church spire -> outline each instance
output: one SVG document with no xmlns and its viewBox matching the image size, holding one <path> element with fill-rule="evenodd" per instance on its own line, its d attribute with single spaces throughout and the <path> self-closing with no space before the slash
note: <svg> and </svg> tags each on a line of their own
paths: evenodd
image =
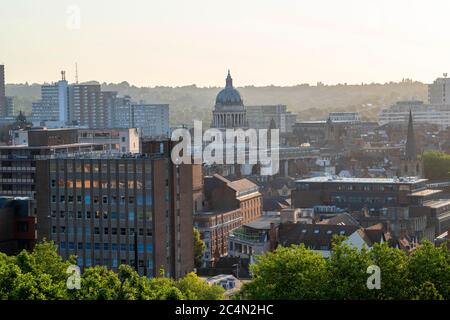
<svg viewBox="0 0 450 320">
<path fill-rule="evenodd" d="M 233 84 L 229 68 L 228 70 L 228 74 L 226 80 L 226 87 L 233 87 Z"/>
<path fill-rule="evenodd" d="M 417 153 L 413 123 L 413 119 L 412 112 L 410 109 L 409 117 L 408 128 L 406 145 L 405 152 L 406 159 L 411 160 L 415 160 L 417 157 Z"/>
</svg>

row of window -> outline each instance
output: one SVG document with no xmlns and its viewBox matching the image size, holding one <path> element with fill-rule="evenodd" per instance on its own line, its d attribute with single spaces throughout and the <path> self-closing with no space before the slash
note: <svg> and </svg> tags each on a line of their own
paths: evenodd
<svg viewBox="0 0 450 320">
<path fill-rule="evenodd" d="M 111 235 L 118 235 L 118 231 L 123 236 L 129 235 L 130 237 L 135 235 L 135 228 L 111 228 Z M 64 226 L 60 226 L 59 229 L 59 233 L 65 234 L 67 230 L 67 234 L 75 234 L 75 228 L 71 226 L 67 228 Z M 91 229 L 89 225 L 84 228 L 80 228 L 82 227 L 77 228 L 77 234 L 81 235 L 84 229 L 87 235 L 91 233 Z M 94 227 L 94 235 L 100 235 L 100 227 Z M 144 236 L 144 229 L 139 227 L 138 232 L 139 236 Z M 109 235 L 109 228 L 105 227 L 103 231 L 103 235 Z M 146 236 L 152 236 L 152 229 L 146 229 Z M 54 234 L 58 233 L 58 230 L 56 226 L 52 226 L 52 233 Z"/>
<path fill-rule="evenodd" d="M 94 196 L 92 199 L 92 203 L 97 204 L 99 203 L 101 198 L 102 204 L 106 204 L 110 203 L 113 205 L 122 204 L 120 205 L 125 205 L 125 203 L 132 204 L 137 203 L 137 205 L 144 205 L 144 196 L 139 195 L 135 198 L 134 196 L 129 196 L 127 197 L 123 196 L 117 197 L 119 196 L 111 196 L 113 197 L 105 196 Z M 59 195 L 59 202 L 64 202 L 67 200 L 68 203 L 74 203 L 74 195 L 68 195 L 67 198 L 63 195 Z M 145 198 L 146 205 L 151 207 L 152 203 L 152 196 L 148 194 Z M 84 202 L 87 206 L 91 204 L 91 196 L 87 194 L 84 198 Z M 57 203 L 57 197 L 54 193 L 51 197 L 51 203 Z M 79 194 L 76 198 L 78 203 L 82 203 L 83 197 Z"/>
<path fill-rule="evenodd" d="M 123 244 L 110 243 L 112 244 L 107 243 L 103 243 L 103 247 L 100 243 L 94 243 L 93 247 L 94 251 L 99 251 L 103 249 L 105 251 L 135 251 L 135 244 Z M 76 250 L 74 249 L 81 250 L 92 250 L 91 242 L 85 242 L 87 243 L 80 242 L 76 243 L 74 242 L 70 242 L 66 243 L 65 241 L 60 241 L 60 249 L 63 250 Z M 138 253 L 144 253 L 144 248 L 145 250 L 144 244 L 140 243 L 137 247 Z M 150 254 L 153 252 L 153 244 L 147 244 L 146 248 L 146 252 Z"/>
<path fill-rule="evenodd" d="M 77 260 L 77 265 L 80 267 L 92 267 L 92 259 L 90 258 L 83 259 L 82 257 L 78 257 Z M 111 261 L 111 267 L 114 268 L 118 268 L 118 259 L 114 257 Z M 149 269 L 153 269 L 153 260 L 149 259 L 148 261 L 147 259 L 147 268 Z M 144 265 L 144 260 L 138 260 L 138 267 L 142 268 L 146 265 Z M 104 257 L 103 261 L 103 265 L 110 265 L 110 260 Z M 98 257 L 94 260 L 95 264 L 93 265 L 101 265 L 101 261 Z M 127 260 L 125 259 L 121 259 L 119 264 L 127 264 Z M 134 260 L 130 260 L 129 265 L 133 266 L 135 265 L 135 261 Z M 152 272 L 150 271 L 147 273 L 151 274 Z"/>
<path fill-rule="evenodd" d="M 118 212 L 98 211 L 98 210 L 91 214 L 91 211 L 86 211 L 83 216 L 81 211 L 77 211 L 77 219 L 89 219 L 93 218 L 98 219 L 102 218 L 105 219 L 111 218 L 111 220 L 125 220 L 128 215 L 128 221 L 134 221 L 136 217 L 135 212 L 129 211 L 128 213 L 124 212 L 116 213 Z M 140 210 L 136 218 L 139 220 L 144 220 L 144 212 Z M 152 211 L 147 211 L 147 220 L 152 221 Z M 66 211 L 61 210 L 59 216 L 61 219 L 66 217 Z M 73 219 L 74 215 L 73 211 L 68 211 L 67 216 L 69 219 Z M 52 210 L 51 217 L 56 219 L 57 215 L 56 210 Z"/>
</svg>

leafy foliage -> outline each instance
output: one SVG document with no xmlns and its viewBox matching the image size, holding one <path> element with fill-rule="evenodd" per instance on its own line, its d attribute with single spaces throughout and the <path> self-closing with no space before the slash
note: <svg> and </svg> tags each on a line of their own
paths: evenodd
<svg viewBox="0 0 450 320">
<path fill-rule="evenodd" d="M 178 280 L 162 277 L 149 279 L 141 276 L 128 265 L 121 265 L 116 273 L 102 266 L 98 266 L 85 269 L 81 277 L 80 289 L 67 289 L 67 280 L 70 275 L 66 273 L 68 267 L 76 262 L 75 257 L 70 257 L 69 261 L 64 261 L 57 253 L 56 246 L 51 242 L 44 242 L 37 245 L 32 253 L 23 251 L 16 256 L 10 256 L 0 253 L 0 299 L 23 300 L 58 300 L 62 299 L 99 300 L 141 300 L 164 299 L 172 300 L 191 299 L 222 299 L 224 291 L 220 286 L 210 286 L 193 272 Z"/>
<path fill-rule="evenodd" d="M 424 169 L 425 177 L 432 180 L 449 179 L 450 177 L 450 154 L 445 153 L 440 151 L 428 151 L 423 154 Z"/>
<path fill-rule="evenodd" d="M 333 246 L 331 256 L 327 259 L 319 254 L 307 249 L 303 246 L 279 247 L 273 252 L 262 255 L 257 258 L 257 263 L 251 267 L 253 277 L 252 281 L 244 285 L 240 293 L 240 298 L 249 299 L 421 299 L 450 299 L 450 251 L 446 246 L 436 247 L 431 243 L 426 241 L 409 255 L 399 249 L 390 247 L 386 244 L 375 244 L 371 250 L 364 249 L 360 250 L 341 241 L 337 241 Z M 368 267 L 373 265 L 380 267 L 380 289 L 368 289 L 367 280 L 371 274 L 367 273 Z"/>
<path fill-rule="evenodd" d="M 194 264 L 196 268 L 200 268 L 202 264 L 202 259 L 206 248 L 205 243 L 201 240 L 199 231 L 198 230 L 194 228 L 193 233 L 194 231 Z"/>
</svg>

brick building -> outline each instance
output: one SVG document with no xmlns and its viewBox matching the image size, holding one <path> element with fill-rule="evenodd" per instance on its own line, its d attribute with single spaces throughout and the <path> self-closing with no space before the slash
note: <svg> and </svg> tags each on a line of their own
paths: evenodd
<svg viewBox="0 0 450 320">
<path fill-rule="evenodd" d="M 16 255 L 22 250 L 32 250 L 35 244 L 36 238 L 36 232 L 35 228 L 36 224 L 36 219 L 32 211 L 32 199 L 24 197 L 0 197 L 0 251 L 9 255 Z"/>
<path fill-rule="evenodd" d="M 231 181 L 217 174 L 211 177 L 205 177 L 204 182 L 204 208 L 195 212 L 194 219 L 194 226 L 198 228 L 202 238 L 206 245 L 206 250 L 204 254 L 204 267 L 213 267 L 220 258 L 226 256 L 228 252 L 228 238 L 231 232 L 244 224 L 251 222 L 260 217 L 262 213 L 262 196 L 258 189 L 257 185 L 247 179 L 243 179 Z"/>
<path fill-rule="evenodd" d="M 55 241 L 62 256 L 67 257 L 73 254 L 78 256 L 78 264 L 82 267 L 104 265 L 116 271 L 120 264 L 131 264 L 141 275 L 158 276 L 161 268 L 165 270 L 167 276 L 178 278 L 193 270 L 193 183 L 195 174 L 199 172 L 197 166 L 193 165 L 174 166 L 168 156 L 168 150 L 161 145 L 160 152 L 151 154 L 140 154 L 125 156 L 106 154 L 80 156 L 76 157 L 64 156 L 46 161 L 38 161 L 37 175 L 42 187 L 37 191 L 38 239 L 46 237 Z"/>
</svg>

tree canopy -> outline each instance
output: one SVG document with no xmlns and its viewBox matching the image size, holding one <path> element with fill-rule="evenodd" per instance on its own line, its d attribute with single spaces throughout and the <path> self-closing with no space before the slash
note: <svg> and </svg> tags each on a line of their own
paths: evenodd
<svg viewBox="0 0 450 320">
<path fill-rule="evenodd" d="M 66 261 L 59 256 L 55 245 L 51 242 L 38 243 L 32 253 L 23 251 L 16 256 L 10 256 L 0 253 L 0 299 L 21 300 L 58 300 L 62 299 L 93 300 L 142 300 L 165 299 L 173 300 L 192 299 L 208 299 L 212 300 L 223 299 L 224 290 L 221 286 L 208 284 L 194 273 L 190 273 L 184 277 L 178 280 L 163 277 L 149 278 L 140 275 L 128 265 L 120 265 L 117 274 L 103 266 L 97 266 L 85 269 L 80 278 L 80 289 L 69 289 L 67 285 L 68 279 L 71 274 L 67 272 L 69 266 L 74 265 L 76 260 L 74 256 Z"/>
<path fill-rule="evenodd" d="M 426 241 L 409 255 L 399 249 L 390 247 L 386 244 L 375 244 L 371 250 L 365 249 L 361 250 L 339 241 L 333 245 L 330 258 L 326 259 L 320 254 L 308 249 L 303 246 L 279 247 L 273 252 L 259 256 L 251 267 L 253 277 L 252 281 L 244 285 L 240 293 L 240 298 L 251 299 L 349 299 L 353 300 L 366 299 L 450 299 L 450 250 L 444 245 L 436 247 L 431 243 Z M 369 289 L 367 283 L 372 274 L 369 267 L 378 266 L 380 273 L 380 287 Z"/>
</svg>

